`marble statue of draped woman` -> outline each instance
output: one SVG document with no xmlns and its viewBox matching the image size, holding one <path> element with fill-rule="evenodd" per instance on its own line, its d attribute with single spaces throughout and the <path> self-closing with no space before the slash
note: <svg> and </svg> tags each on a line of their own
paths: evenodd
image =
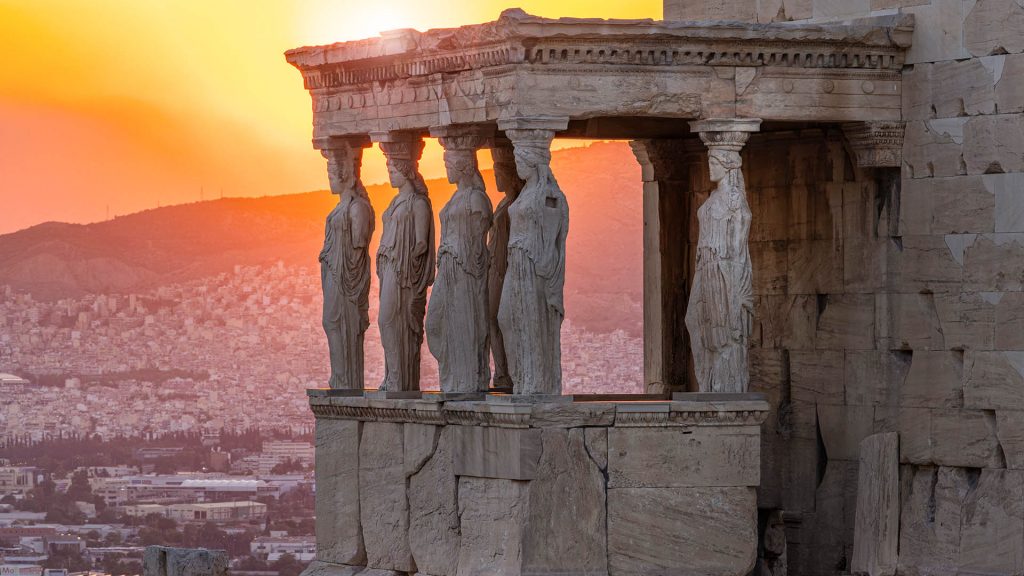
<svg viewBox="0 0 1024 576">
<path fill-rule="evenodd" d="M 374 212 L 364 188 L 350 166 L 341 166 L 341 179 L 332 178 L 332 190 L 340 190 L 338 203 L 327 217 L 324 244 L 319 256 L 324 301 L 323 312 L 323 326 L 328 339 L 331 368 L 329 388 L 364 389 L 364 335 L 369 325 L 368 302 L 370 283 L 370 265 L 368 248 L 374 229 Z"/>
<path fill-rule="evenodd" d="M 389 159 L 388 168 L 392 186 L 400 190 L 382 216 L 383 232 L 377 256 L 377 272 L 380 286 L 379 325 L 385 356 L 385 376 L 380 390 L 405 391 L 419 390 L 420 361 L 427 288 L 433 283 L 435 259 L 433 215 L 425 184 L 412 161 Z"/>
<path fill-rule="evenodd" d="M 526 182 L 516 201 L 509 206 L 510 232 L 508 247 L 508 263 L 499 310 L 499 322 L 504 338 L 509 371 L 513 381 L 515 394 L 561 394 L 561 378 L 560 329 L 564 316 L 565 246 L 569 223 L 567 201 L 549 168 L 550 154 L 547 146 L 523 146 L 517 142 L 515 149 L 517 172 Z"/>
<path fill-rule="evenodd" d="M 709 153 L 709 166 L 712 181 L 718 185 L 698 211 L 699 231 L 694 278 L 685 321 L 691 340 L 696 378 L 701 392 L 740 393 L 747 391 L 749 380 L 747 352 L 753 315 L 752 282 L 752 267 L 749 253 L 748 238 L 751 221 L 751 212 L 747 201 L 739 153 L 713 149 Z"/>
<path fill-rule="evenodd" d="M 512 147 L 494 147 L 491 152 L 494 159 L 494 176 L 497 188 L 505 195 L 494 209 L 491 227 L 488 238 L 488 249 L 491 258 L 488 274 L 488 302 L 490 321 L 490 338 L 489 345 L 494 362 L 493 385 L 497 387 L 512 387 L 512 380 L 509 374 L 504 339 L 498 320 L 501 299 L 508 263 L 508 249 L 511 225 L 508 210 L 519 194 L 524 184 L 516 172 Z"/>
<path fill-rule="evenodd" d="M 454 195 L 440 212 L 441 238 L 437 253 L 438 265 L 426 319 L 427 342 L 431 353 L 438 360 L 441 391 L 448 393 L 473 393 L 487 390 L 490 378 L 488 346 L 489 331 L 487 279 L 490 258 L 487 247 L 487 234 L 491 224 L 492 208 L 477 166 L 475 150 L 449 150 L 444 153 L 449 182 L 458 185 Z"/>
</svg>

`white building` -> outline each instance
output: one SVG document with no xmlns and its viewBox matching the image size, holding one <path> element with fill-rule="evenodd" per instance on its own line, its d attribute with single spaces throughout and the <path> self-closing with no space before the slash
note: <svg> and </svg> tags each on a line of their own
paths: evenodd
<svg viewBox="0 0 1024 576">
<path fill-rule="evenodd" d="M 316 541 L 314 536 L 262 536 L 254 539 L 250 545 L 250 551 L 252 556 L 268 562 L 274 562 L 280 559 L 284 554 L 290 554 L 302 562 L 309 562 L 315 558 L 316 548 Z"/>
</svg>

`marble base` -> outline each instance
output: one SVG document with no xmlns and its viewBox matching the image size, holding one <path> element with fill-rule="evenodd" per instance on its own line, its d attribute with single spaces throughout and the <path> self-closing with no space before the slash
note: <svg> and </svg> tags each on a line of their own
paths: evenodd
<svg viewBox="0 0 1024 576">
<path fill-rule="evenodd" d="M 346 523 L 353 531 L 335 531 L 334 550 L 356 550 L 365 541 L 367 554 L 361 576 L 373 576 L 412 566 L 431 576 L 486 574 L 501 576 L 551 575 L 572 576 L 699 574 L 706 576 L 745 576 L 753 568 L 757 547 L 756 487 L 760 484 L 760 432 L 770 406 L 751 397 L 730 400 L 696 401 L 691 395 L 680 401 L 574 402 L 571 397 L 488 395 L 485 400 L 444 401 L 441 393 L 426 393 L 419 399 L 311 397 L 310 404 L 319 426 L 361 426 L 357 459 L 331 448 L 339 442 L 317 442 L 317 476 L 361 479 L 317 491 L 318 510 L 359 510 L 359 521 Z M 304 576 L 353 576 L 351 566 L 320 562 Z"/>
</svg>

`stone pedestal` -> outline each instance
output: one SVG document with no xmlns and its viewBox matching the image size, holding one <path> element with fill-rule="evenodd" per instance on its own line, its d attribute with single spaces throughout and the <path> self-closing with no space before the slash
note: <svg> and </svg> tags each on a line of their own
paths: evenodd
<svg viewBox="0 0 1024 576">
<path fill-rule="evenodd" d="M 768 413 L 768 403 L 756 397 L 620 402 L 554 401 L 438 401 L 434 399 L 382 399 L 309 394 L 319 430 L 353 430 L 348 436 L 331 435 L 336 442 L 317 442 L 317 478 L 352 480 L 317 485 L 318 526 L 332 529 L 309 572 L 339 574 L 415 573 L 436 576 L 558 574 L 567 576 L 677 574 L 743 576 L 753 569 L 757 546 L 756 488 L 760 481 L 760 425 Z"/>
</svg>

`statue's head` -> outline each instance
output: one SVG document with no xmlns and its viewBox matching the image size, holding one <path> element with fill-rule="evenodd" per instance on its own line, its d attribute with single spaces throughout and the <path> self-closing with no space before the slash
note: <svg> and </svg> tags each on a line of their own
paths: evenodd
<svg viewBox="0 0 1024 576">
<path fill-rule="evenodd" d="M 541 144 L 526 143 L 522 144 L 517 143 L 514 150 L 514 154 L 517 174 L 523 180 L 529 180 L 531 176 L 537 173 L 538 168 L 542 166 L 546 167 L 550 164 L 551 156 L 550 148 L 547 143 Z"/>
<path fill-rule="evenodd" d="M 711 149 L 708 154 L 710 178 L 712 182 L 718 183 L 726 179 L 729 175 L 735 171 L 739 171 L 742 165 L 742 161 L 739 153 L 734 151 L 718 149 Z"/>
<path fill-rule="evenodd" d="M 322 155 L 328 160 L 328 172 L 330 188 L 333 194 L 340 195 L 356 189 L 359 182 L 362 156 L 362 148 L 346 146 L 321 150 Z"/>
<path fill-rule="evenodd" d="M 479 175 L 478 163 L 475 150 L 471 149 L 446 149 L 444 153 L 444 159 L 448 181 L 453 184 L 458 184 L 469 179 L 474 179 Z"/>
<path fill-rule="evenodd" d="M 390 182 L 393 187 L 400 189 L 408 183 L 414 181 L 416 169 L 415 165 L 412 160 L 406 159 L 401 159 L 389 157 L 387 160 L 387 166 Z"/>
<path fill-rule="evenodd" d="M 517 175 L 515 157 L 511 145 L 504 146 L 496 146 L 491 149 L 491 152 L 494 164 L 494 170 L 495 184 L 499 191 L 512 198 L 517 196 L 522 187 L 523 182 Z"/>
</svg>

